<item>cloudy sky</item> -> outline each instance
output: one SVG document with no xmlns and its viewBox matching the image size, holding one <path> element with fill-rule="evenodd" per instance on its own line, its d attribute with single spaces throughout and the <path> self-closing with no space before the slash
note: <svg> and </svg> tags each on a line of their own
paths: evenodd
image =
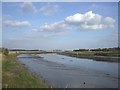
<svg viewBox="0 0 120 90">
<path fill-rule="evenodd" d="M 58 49 L 67 50 L 83 48 L 96 48 L 113 47 L 118 46 L 118 30 L 117 26 L 118 20 L 118 6 L 117 2 L 106 2 L 101 3 L 93 2 L 88 2 L 84 3 L 80 2 L 76 2 L 72 3 L 68 2 L 50 2 L 52 3 L 44 2 L 37 2 L 32 3 L 28 2 L 20 3 L 9 3 L 6 2 L 2 3 L 2 30 L 3 42 L 3 46 L 11 49 L 15 48 L 30 49 L 40 49 L 45 50 Z"/>
</svg>

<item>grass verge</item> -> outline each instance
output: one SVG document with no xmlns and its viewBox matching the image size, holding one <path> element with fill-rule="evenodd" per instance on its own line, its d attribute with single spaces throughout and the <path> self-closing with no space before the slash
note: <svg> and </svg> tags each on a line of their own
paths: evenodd
<svg viewBox="0 0 120 90">
<path fill-rule="evenodd" d="M 46 84 L 31 74 L 26 70 L 25 69 L 16 59 L 16 56 L 9 56 L 11 55 L 3 57 L 2 64 L 2 88 L 46 88 L 48 87 L 47 84 Z"/>
</svg>

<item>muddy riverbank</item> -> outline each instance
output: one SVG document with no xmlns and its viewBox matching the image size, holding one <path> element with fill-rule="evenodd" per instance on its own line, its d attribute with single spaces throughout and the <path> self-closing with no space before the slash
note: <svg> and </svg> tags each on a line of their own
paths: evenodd
<svg viewBox="0 0 120 90">
<path fill-rule="evenodd" d="M 120 57 L 116 57 L 106 56 L 95 55 L 89 54 L 79 54 L 67 52 L 60 52 L 56 54 L 64 55 L 72 57 L 81 58 L 88 59 L 92 59 L 96 61 L 101 61 L 114 62 L 119 62 Z"/>
</svg>

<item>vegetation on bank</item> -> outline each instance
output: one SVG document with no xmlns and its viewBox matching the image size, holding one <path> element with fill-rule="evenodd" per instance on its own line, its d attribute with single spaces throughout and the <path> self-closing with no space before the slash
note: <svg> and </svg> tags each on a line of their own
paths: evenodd
<svg viewBox="0 0 120 90">
<path fill-rule="evenodd" d="M 6 48 L 0 48 L 0 53 L 1 53 L 6 56 L 9 54 L 9 50 Z"/>
<path fill-rule="evenodd" d="M 2 54 L 0 52 L 0 90 L 2 87 Z"/>
<path fill-rule="evenodd" d="M 46 84 L 30 73 L 16 60 L 16 56 L 15 53 L 11 53 L 13 54 L 10 54 L 6 56 L 4 55 L 2 59 L 2 87 L 5 88 L 47 88 L 48 86 Z"/>
<path fill-rule="evenodd" d="M 71 54 L 84 55 L 88 55 L 101 56 L 108 56 L 112 57 L 110 56 L 115 57 L 120 57 L 120 53 L 117 52 L 119 51 L 68 51 L 64 52 L 64 53 L 68 54 L 66 53 Z"/>
<path fill-rule="evenodd" d="M 90 55 L 103 56 L 118 56 L 119 58 L 120 55 L 119 50 L 120 52 L 120 48 L 119 47 L 116 47 L 112 48 L 105 48 L 91 49 L 82 49 L 74 50 L 67 53 L 76 54 L 86 55 Z"/>
</svg>

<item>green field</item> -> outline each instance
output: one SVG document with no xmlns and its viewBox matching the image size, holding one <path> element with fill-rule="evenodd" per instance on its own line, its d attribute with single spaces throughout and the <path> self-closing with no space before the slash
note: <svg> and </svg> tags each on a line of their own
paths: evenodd
<svg viewBox="0 0 120 90">
<path fill-rule="evenodd" d="M 49 86 L 43 82 L 27 71 L 16 59 L 16 57 L 11 55 L 12 56 L 8 55 L 10 56 L 4 56 L 2 60 L 2 87 L 5 88 L 46 88 Z"/>
</svg>

